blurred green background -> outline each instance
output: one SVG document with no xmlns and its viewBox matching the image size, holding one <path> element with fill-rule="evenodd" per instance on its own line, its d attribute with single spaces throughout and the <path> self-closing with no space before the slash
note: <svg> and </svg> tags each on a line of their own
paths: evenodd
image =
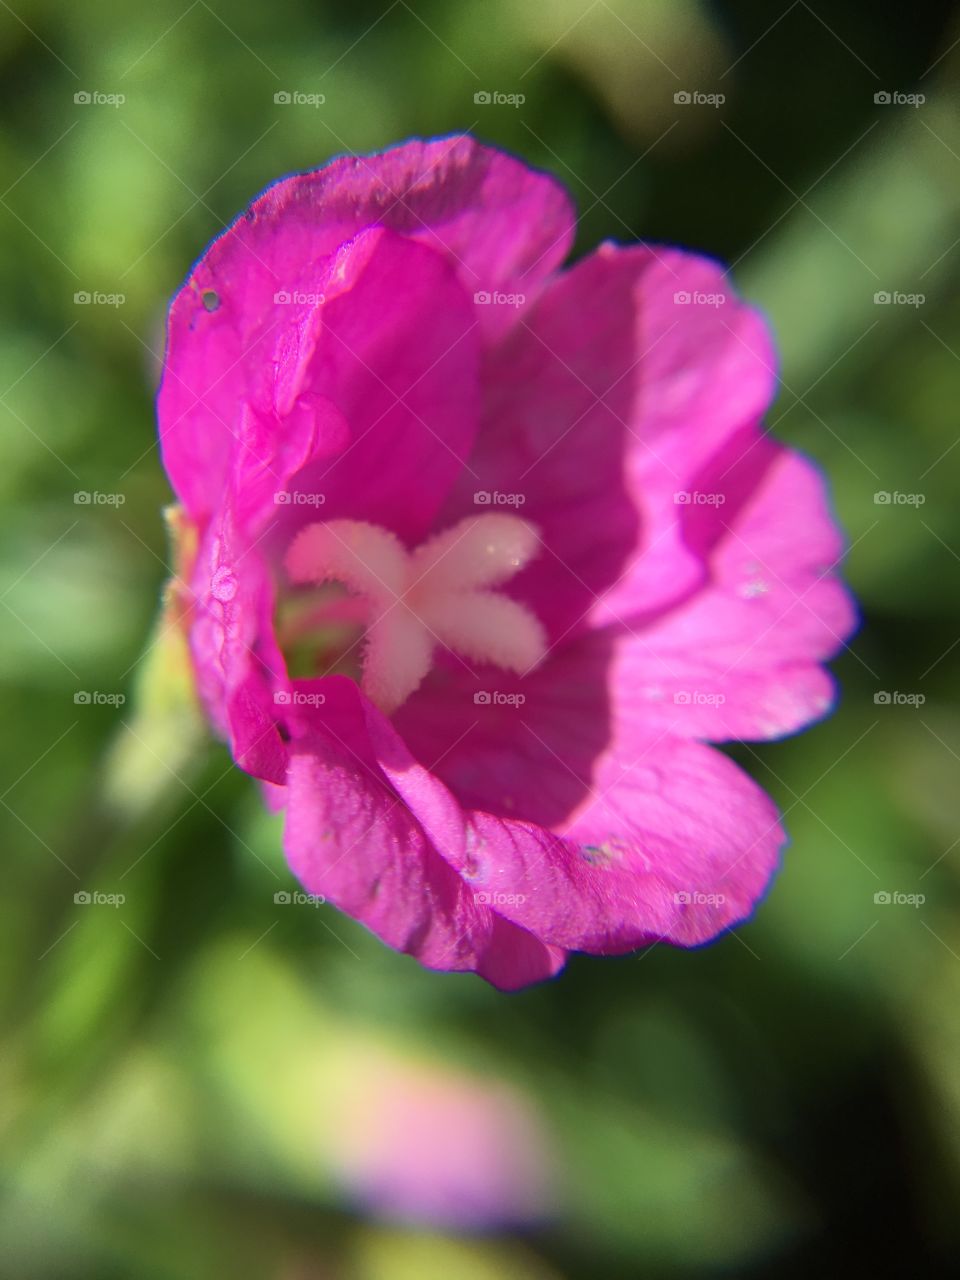
<svg viewBox="0 0 960 1280">
<path fill-rule="evenodd" d="M 0 901 L 0 1273 L 10 1277 L 315 1278 L 741 1276 L 938 1273 L 956 1249 L 960 1143 L 960 829 L 958 395 L 960 384 L 960 20 L 950 4 L 699 3 L 694 0 L 277 1 L 157 0 L 150 5 L 17 0 L 0 4 L 0 390 L 2 797 L 7 872 Z M 473 978 L 425 973 L 331 910 L 273 903 L 290 882 L 275 821 L 219 745 L 194 744 L 180 727 L 134 720 L 135 690 L 167 563 L 160 510 L 170 496 L 156 453 L 152 400 L 166 302 L 205 245 L 270 180 L 337 155 L 462 128 L 510 149 L 568 182 L 580 207 L 579 254 L 606 238 L 671 240 L 731 261 L 739 287 L 768 311 L 782 351 L 782 385 L 771 426 L 824 465 L 851 545 L 847 573 L 865 613 L 862 631 L 836 664 L 843 697 L 834 717 L 792 741 L 731 749 L 782 805 L 793 841 L 781 877 L 753 923 L 707 950 L 572 961 L 561 980 L 507 999 Z M 438 1207 L 463 1184 L 490 1210 L 458 1231 Z M 423 1211 L 396 1223 L 396 1195 L 422 1184 Z M 74 502 L 75 492 L 122 494 L 123 505 Z M 281 92 L 325 96 L 322 106 L 274 102 Z M 123 894 L 123 904 L 75 903 L 75 893 Z M 474 102 L 482 91 L 524 96 L 522 105 Z M 724 95 L 722 104 L 674 100 L 682 92 Z M 78 703 L 79 690 L 127 698 Z M 924 895 L 920 906 L 874 895 Z"/>
</svg>

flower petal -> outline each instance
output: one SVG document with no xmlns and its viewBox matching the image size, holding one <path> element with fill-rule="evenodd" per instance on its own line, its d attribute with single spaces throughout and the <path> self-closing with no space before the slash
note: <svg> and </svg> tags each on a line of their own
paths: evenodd
<svg viewBox="0 0 960 1280">
<path fill-rule="evenodd" d="M 702 480 L 706 491 L 725 497 L 722 504 L 690 509 L 691 523 L 686 536 L 709 546 L 710 584 L 687 603 L 621 638 L 609 674 L 621 713 L 679 736 L 714 740 L 774 738 L 793 732 L 826 713 L 834 701 L 832 679 L 818 664 L 839 650 L 856 626 L 856 612 L 847 591 L 834 573 L 841 551 L 841 539 L 828 508 L 822 476 L 805 458 L 764 439 L 713 464 Z"/>
<path fill-rule="evenodd" d="M 465 136 L 412 142 L 371 157 L 342 157 L 317 171 L 284 179 L 267 189 L 210 247 L 199 261 L 171 305 L 158 413 L 164 462 L 177 493 L 195 520 L 205 519 L 218 501 L 236 443 L 237 386 L 250 365 L 260 369 L 260 386 L 246 389 L 255 399 L 272 376 L 281 417 L 295 405 L 295 385 L 312 356 L 315 301 L 352 288 L 351 265 L 336 259 L 338 249 L 370 227 L 386 227 L 433 250 L 458 276 L 461 289 L 470 300 L 479 291 L 503 290 L 535 298 L 541 284 L 564 258 L 572 241 L 573 219 L 567 194 L 552 178 Z M 499 332 L 516 320 L 517 310 L 506 305 L 470 307 L 484 331 Z M 403 306 L 402 288 L 393 298 L 381 297 L 390 312 Z M 408 315 L 403 328 L 418 332 Z"/>
<path fill-rule="evenodd" d="M 271 576 L 259 549 L 249 548 L 238 534 L 228 511 L 208 527 L 200 546 L 191 580 L 192 608 L 190 644 L 199 693 L 213 725 L 229 742 L 235 761 L 247 771 L 270 782 L 284 783 L 288 755 L 277 729 L 273 691 L 286 683 L 285 667 L 273 634 L 274 591 Z"/>
<path fill-rule="evenodd" d="M 298 690 L 323 689 L 323 717 L 314 717 L 309 731 L 298 736 L 292 746 L 284 843 L 291 868 L 309 892 L 320 894 L 358 920 L 390 946 L 413 955 L 428 968 L 475 971 L 502 989 L 512 989 L 550 976 L 563 966 L 563 954 L 498 916 L 477 900 L 464 881 L 438 852 L 420 822 L 390 786 L 370 745 L 364 713 L 379 715 L 369 703 L 364 704 L 355 685 L 341 676 L 314 682 L 298 682 Z M 439 785 L 423 771 L 424 806 L 437 803 Z M 456 841 L 458 809 L 447 807 L 447 837 Z"/>
<path fill-rule="evenodd" d="M 357 238 L 370 246 L 364 269 L 350 290 L 320 305 L 322 325 L 303 390 L 332 399 L 350 427 L 351 442 L 342 452 L 319 457 L 291 478 L 290 488 L 322 497 L 323 519 L 345 517 L 387 527 L 411 544 L 419 543 L 431 528 L 446 495 L 468 459 L 478 426 L 479 352 L 475 310 L 448 263 L 432 249 L 381 228 Z M 277 538 L 285 543 L 300 524 L 316 518 L 317 508 L 291 502 L 278 510 Z"/>
<path fill-rule="evenodd" d="M 511 588 L 529 604 L 556 641 L 581 627 L 648 616 L 688 596 L 705 578 L 702 554 L 684 539 L 676 493 L 691 488 L 694 476 L 736 430 L 756 422 L 771 400 L 775 382 L 772 348 L 763 321 L 737 299 L 717 263 L 671 249 L 606 245 L 551 283 L 531 312 L 490 357 L 485 374 L 486 400 L 480 434 L 469 466 L 443 512 L 450 523 L 479 501 L 511 503 L 540 530 L 545 550 Z M 724 298 L 718 305 L 674 302 L 675 296 Z"/>
<path fill-rule="evenodd" d="M 535 773 L 522 766 L 516 750 L 502 752 L 496 763 L 505 782 L 508 768 L 514 768 L 514 789 L 536 791 L 542 814 L 551 803 L 538 794 L 543 782 L 553 786 L 556 812 L 564 803 L 570 812 L 553 828 L 509 816 L 476 809 L 468 813 L 465 831 L 461 830 L 444 792 L 437 795 L 437 782 L 406 757 L 405 747 L 378 746 L 382 768 L 431 836 L 438 849 L 496 912 L 548 943 L 568 949 L 607 953 L 626 951 L 657 940 L 688 946 L 705 942 L 749 916 L 775 870 L 784 838 L 775 806 L 766 794 L 729 759 L 709 747 L 650 733 L 635 725 L 619 725 L 619 737 L 592 759 L 589 776 L 583 779 L 534 728 L 522 720 L 514 724 L 514 737 L 530 742 L 529 758 L 553 756 L 553 770 L 542 758 Z M 524 798 L 515 804 L 519 813 L 529 806 Z"/>
<path fill-rule="evenodd" d="M 721 753 L 701 744 L 649 738 L 640 749 L 610 751 L 596 764 L 594 789 L 559 835 L 535 826 L 475 811 L 468 834 L 467 856 L 473 879 L 499 913 L 554 946 L 603 954 L 626 952 L 659 940 L 682 946 L 700 945 L 749 917 L 776 869 L 784 837 L 774 805 L 761 789 Z"/>
</svg>

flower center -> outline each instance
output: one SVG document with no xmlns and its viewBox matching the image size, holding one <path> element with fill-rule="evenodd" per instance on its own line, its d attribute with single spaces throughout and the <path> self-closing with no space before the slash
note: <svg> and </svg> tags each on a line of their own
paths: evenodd
<svg viewBox="0 0 960 1280">
<path fill-rule="evenodd" d="M 394 533 L 370 523 L 345 519 L 313 524 L 299 531 L 288 550 L 284 563 L 291 582 L 300 585 L 342 584 L 365 628 L 361 688 L 386 715 L 396 710 L 418 687 L 432 667 L 436 648 L 442 646 L 470 661 L 495 665 L 524 675 L 547 653 L 545 630 L 528 607 L 493 589 L 509 580 L 535 556 L 540 546 L 536 527 L 512 515 L 491 513 L 467 518 L 408 553 Z"/>
</svg>

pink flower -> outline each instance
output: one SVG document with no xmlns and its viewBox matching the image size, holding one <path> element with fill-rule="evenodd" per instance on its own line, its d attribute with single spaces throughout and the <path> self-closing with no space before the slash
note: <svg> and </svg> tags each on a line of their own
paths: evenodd
<svg viewBox="0 0 960 1280">
<path fill-rule="evenodd" d="M 501 1079 L 475 1076 L 429 1061 L 408 1060 L 372 1046 L 350 1044 L 340 1070 L 323 1088 L 327 1109 L 325 1154 L 342 1186 L 381 1217 L 445 1229 L 478 1230 L 507 1225 L 520 1226 L 548 1219 L 557 1207 L 556 1154 L 540 1117 L 527 1094 Z"/>
<path fill-rule="evenodd" d="M 190 576 L 189 638 L 199 690 L 213 724 L 285 813 L 285 847 L 292 870 L 306 887 L 432 969 L 474 970 L 502 989 L 516 988 L 558 972 L 568 950 L 618 954 L 661 940 L 692 947 L 747 918 L 774 873 L 783 836 L 773 802 L 711 742 L 773 738 L 798 730 L 830 709 L 833 685 L 821 666 L 853 629 L 853 607 L 832 572 L 842 548 L 817 470 L 761 431 L 775 387 L 774 355 L 766 328 L 712 261 L 669 247 L 607 244 L 565 271 L 574 213 L 555 180 L 467 137 L 452 137 L 339 161 L 273 185 L 206 252 L 173 302 L 158 417 L 165 465 L 199 541 Z"/>
</svg>

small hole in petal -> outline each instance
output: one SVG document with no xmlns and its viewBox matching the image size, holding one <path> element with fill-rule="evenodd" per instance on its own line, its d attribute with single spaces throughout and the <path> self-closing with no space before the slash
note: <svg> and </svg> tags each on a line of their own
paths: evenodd
<svg viewBox="0 0 960 1280">
<path fill-rule="evenodd" d="M 584 845 L 581 849 L 581 857 L 591 865 L 602 868 L 608 867 L 622 856 L 623 850 L 619 843 L 613 840 L 609 840 L 599 845 Z"/>
<path fill-rule="evenodd" d="M 202 303 L 207 312 L 214 312 L 219 308 L 220 302 L 220 298 L 217 292 L 213 290 L 204 290 L 201 296 Z"/>
</svg>

